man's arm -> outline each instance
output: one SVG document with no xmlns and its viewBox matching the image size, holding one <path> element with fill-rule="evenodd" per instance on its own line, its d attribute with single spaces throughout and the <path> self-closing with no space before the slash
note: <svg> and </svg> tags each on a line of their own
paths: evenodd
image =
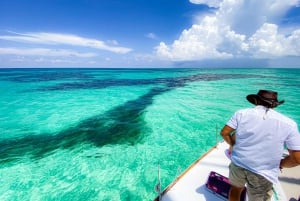
<svg viewBox="0 0 300 201">
<path fill-rule="evenodd" d="M 226 125 L 225 125 L 221 131 L 221 133 L 220 133 L 224 140 L 231 146 L 233 146 L 235 142 L 235 140 L 232 136 L 231 134 L 236 130 L 232 128 Z"/>
<path fill-rule="evenodd" d="M 294 151 L 296 150 L 287 150 L 289 151 L 289 155 L 283 159 L 281 160 L 280 164 L 280 168 L 289 168 L 294 167 L 300 165 L 300 150 Z"/>
</svg>

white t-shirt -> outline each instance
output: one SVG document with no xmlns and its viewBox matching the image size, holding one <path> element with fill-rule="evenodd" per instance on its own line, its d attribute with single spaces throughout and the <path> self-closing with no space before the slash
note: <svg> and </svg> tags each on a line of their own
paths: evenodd
<svg viewBox="0 0 300 201">
<path fill-rule="evenodd" d="M 300 136 L 296 122 L 289 118 L 272 109 L 268 109 L 263 106 L 255 106 L 257 107 L 237 111 L 228 122 L 227 125 L 236 130 L 236 144 L 234 145 L 231 159 L 234 164 L 249 170 L 263 176 L 270 181 L 274 183 L 278 181 L 279 164 L 284 150 L 284 145 L 291 150 L 300 150 Z"/>
</svg>

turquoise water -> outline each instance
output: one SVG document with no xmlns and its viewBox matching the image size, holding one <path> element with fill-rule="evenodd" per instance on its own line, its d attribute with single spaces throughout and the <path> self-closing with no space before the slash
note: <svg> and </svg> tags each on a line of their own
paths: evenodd
<svg viewBox="0 0 300 201">
<path fill-rule="evenodd" d="M 132 69 L 1 69 L 0 74 L 0 181 L 0 200 L 86 200 L 129 201 L 152 200 L 156 195 L 154 188 L 157 182 L 157 169 L 160 164 L 162 186 L 165 187 L 197 158 L 216 143 L 216 133 L 237 109 L 251 106 L 244 97 L 251 93 L 255 93 L 260 89 L 269 89 L 279 91 L 279 100 L 284 99 L 285 103 L 276 109 L 292 118 L 300 124 L 300 69 Z"/>
</svg>

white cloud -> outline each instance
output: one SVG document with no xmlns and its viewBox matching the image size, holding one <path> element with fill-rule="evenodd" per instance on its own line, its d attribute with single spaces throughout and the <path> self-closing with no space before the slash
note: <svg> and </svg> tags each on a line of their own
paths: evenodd
<svg viewBox="0 0 300 201">
<path fill-rule="evenodd" d="M 124 47 L 114 45 L 117 44 L 117 41 L 113 40 L 113 45 L 109 45 L 102 41 L 94 39 L 86 38 L 75 35 L 68 34 L 50 33 L 41 32 L 37 33 L 21 33 L 9 32 L 13 35 L 0 35 L 0 40 L 6 40 L 18 42 L 47 45 L 65 45 L 78 46 L 99 49 L 104 50 L 116 53 L 124 54 L 129 52 L 133 50 L 132 49 Z"/>
<path fill-rule="evenodd" d="M 215 7 L 215 8 L 219 7 L 219 6 L 222 1 L 223 0 L 190 0 L 191 3 L 196 4 L 204 4 L 209 6 L 210 7 Z"/>
<path fill-rule="evenodd" d="M 217 11 L 216 16 L 218 19 L 220 24 L 224 23 L 231 27 L 231 29 L 241 34 L 244 34 L 248 36 L 252 35 L 258 29 L 265 23 L 272 23 L 277 24 L 280 20 L 283 15 L 288 11 L 288 9 L 297 4 L 297 0 L 266 0 L 262 1 L 258 0 L 224 0 L 221 5 L 219 10 Z"/>
<path fill-rule="evenodd" d="M 58 49 L 36 48 L 0 48 L 0 55 L 10 55 L 29 56 L 43 56 L 50 57 L 48 56 L 55 57 L 66 57 L 64 56 L 71 57 L 80 57 L 84 58 L 93 57 L 97 55 L 93 53 L 85 53 L 77 52 L 72 50 Z"/>
<path fill-rule="evenodd" d="M 300 29 L 295 28 L 291 28 L 292 32 L 284 35 L 280 31 L 279 22 L 281 17 L 286 13 L 288 9 L 299 4 L 299 0 L 288 0 L 284 1 L 280 0 L 254 0 L 250 1 L 246 0 L 227 0 L 219 1 L 197 0 L 190 0 L 191 3 L 206 4 L 213 7 L 218 7 L 214 15 L 205 16 L 201 16 L 200 20 L 188 29 L 182 31 L 180 37 L 171 44 L 167 44 L 162 41 L 155 49 L 158 56 L 163 59 L 175 61 L 192 61 L 205 59 L 224 58 L 270 58 L 286 56 L 300 56 Z"/>
<path fill-rule="evenodd" d="M 148 33 L 147 35 L 146 33 L 146 37 L 152 39 L 157 39 L 157 36 L 153 33 Z"/>
<path fill-rule="evenodd" d="M 202 20 L 201 24 L 197 25 L 193 25 L 190 29 L 183 31 L 179 39 L 174 41 L 170 47 L 163 42 L 157 47 L 157 53 L 162 57 L 177 61 L 186 60 L 196 60 L 210 58 L 231 58 L 232 54 L 225 51 L 220 51 L 217 46 L 223 42 L 223 37 L 229 37 L 228 41 L 233 41 L 233 43 L 241 48 L 246 48 L 243 43 L 244 37 L 234 33 L 233 31 L 228 31 L 226 27 L 216 26 L 217 18 L 208 16 Z M 224 33 L 224 35 L 220 33 Z"/>
<path fill-rule="evenodd" d="M 273 24 L 269 24 L 265 23 L 259 30 L 249 38 L 249 42 L 250 48 L 253 53 L 254 56 L 259 58 L 263 57 L 290 56 L 300 56 L 300 49 L 299 51 L 300 43 L 300 29 L 295 31 L 289 36 L 287 37 L 283 35 L 278 33 L 278 26 Z"/>
</svg>

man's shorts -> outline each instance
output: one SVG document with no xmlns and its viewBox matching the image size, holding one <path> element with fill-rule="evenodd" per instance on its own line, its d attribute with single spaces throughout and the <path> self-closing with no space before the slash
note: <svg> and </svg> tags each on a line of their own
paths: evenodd
<svg viewBox="0 0 300 201">
<path fill-rule="evenodd" d="M 230 172 L 229 175 L 229 180 L 231 185 L 233 186 L 242 188 L 246 185 L 247 186 L 247 190 L 248 200 L 251 201 L 269 201 L 271 200 L 273 184 L 262 176 L 245 169 L 238 166 L 233 163 L 231 163 L 229 167 Z"/>
</svg>

